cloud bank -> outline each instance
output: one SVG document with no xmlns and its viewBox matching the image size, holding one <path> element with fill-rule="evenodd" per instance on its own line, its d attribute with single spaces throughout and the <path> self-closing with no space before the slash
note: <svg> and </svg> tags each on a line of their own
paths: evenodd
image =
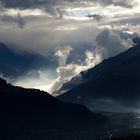
<svg viewBox="0 0 140 140">
<path fill-rule="evenodd" d="M 15 74 L 18 68 L 19 76 L 12 76 L 9 69 L 9 75 L 13 84 L 28 87 L 39 88 L 53 92 L 62 86 L 62 84 L 69 80 L 82 71 L 86 70 L 94 66 L 106 58 L 119 54 L 132 46 L 132 39 L 139 35 L 140 31 L 140 14 L 139 9 L 135 8 L 138 1 L 120 0 L 113 0 L 85 1 L 79 0 L 75 1 L 69 0 L 66 1 L 62 0 L 29 0 L 25 1 L 21 0 L 1 0 L 0 7 L 0 41 L 7 45 L 7 47 L 20 57 L 26 54 L 38 55 L 45 59 L 42 62 L 37 60 L 32 59 L 36 65 L 36 61 L 42 64 L 33 71 L 33 67 L 29 67 L 30 65 L 23 63 L 26 65 L 27 71 L 22 73 L 18 66 L 13 65 L 7 62 L 6 67 L 11 67 Z M 7 57 L 8 62 L 10 62 L 10 57 Z M 0 68 L 0 73 L 6 74 L 1 70 Z M 25 65 L 20 64 L 21 68 Z M 49 84 L 49 88 L 45 89 Z M 43 74 L 44 76 L 46 80 L 43 79 Z M 31 80 L 33 84 L 31 85 Z"/>
</svg>

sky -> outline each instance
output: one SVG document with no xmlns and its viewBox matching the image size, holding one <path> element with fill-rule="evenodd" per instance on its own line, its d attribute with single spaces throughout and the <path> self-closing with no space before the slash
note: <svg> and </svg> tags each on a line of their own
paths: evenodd
<svg viewBox="0 0 140 140">
<path fill-rule="evenodd" d="M 139 13 L 140 4 L 140 0 L 25 0 L 0 0 L 0 41 L 6 45 L 11 52 L 21 57 L 26 57 L 26 54 L 31 57 L 35 57 L 36 67 L 31 66 L 32 62 L 28 65 L 29 62 L 25 59 L 26 67 L 26 71 L 22 72 L 25 66 L 21 67 L 17 66 L 23 64 L 20 59 L 16 59 L 18 65 L 14 65 L 13 76 L 7 68 L 11 67 L 10 61 L 6 63 L 7 72 L 5 73 L 0 68 L 0 76 L 5 78 L 11 83 L 18 86 L 22 86 L 28 88 L 38 88 L 52 93 L 57 90 L 66 82 L 81 72 L 87 70 L 92 67 L 103 61 L 103 60 L 116 55 L 132 47 L 133 47 L 133 39 L 139 36 L 140 32 L 140 11 Z M 6 59 L 10 58 L 8 55 Z M 16 74 L 18 69 L 19 73 Z M 41 65 L 39 64 L 43 61 Z"/>
</svg>

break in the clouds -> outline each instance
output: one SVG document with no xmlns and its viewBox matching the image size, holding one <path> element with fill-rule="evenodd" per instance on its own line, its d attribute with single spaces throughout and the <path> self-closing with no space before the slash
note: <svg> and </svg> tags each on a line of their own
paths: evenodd
<svg viewBox="0 0 140 140">
<path fill-rule="evenodd" d="M 107 58 L 118 54 L 128 49 L 133 46 L 132 39 L 139 35 L 140 31 L 140 22 L 139 1 L 121 0 L 101 0 L 97 1 L 87 0 L 89 1 L 79 0 L 75 1 L 71 0 L 25 0 L 27 1 L 19 0 L 1 0 L 0 7 L 0 42 L 4 43 L 8 49 L 2 49 L 8 51 L 6 55 L 2 58 L 3 55 L 0 56 L 0 62 L 3 69 L 0 66 L 0 72 L 3 77 L 8 77 L 11 83 L 25 87 L 38 88 L 52 92 L 58 89 L 66 82 L 81 72 L 95 66 L 97 64 Z M 0 54 L 3 53 L 1 48 Z M 5 60 L 8 63 L 4 63 Z"/>
</svg>

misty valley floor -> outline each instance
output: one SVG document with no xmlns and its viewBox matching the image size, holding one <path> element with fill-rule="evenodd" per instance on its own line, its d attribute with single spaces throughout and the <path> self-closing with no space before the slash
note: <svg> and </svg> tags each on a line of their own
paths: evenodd
<svg viewBox="0 0 140 140">
<path fill-rule="evenodd" d="M 1 138 L 3 138 L 3 140 L 139 140 L 140 138 L 140 117 L 139 119 L 140 114 L 134 113 L 114 113 L 106 112 L 105 114 L 108 116 L 111 123 L 111 125 L 106 129 L 100 130 L 102 129 L 97 130 L 93 129 L 86 129 L 82 128 L 81 130 L 79 129 L 68 129 L 70 128 L 63 130 L 65 129 L 49 129 L 45 130 L 45 129 L 35 131 L 33 130 L 28 130 L 20 128 L 8 134 L 7 136 L 2 136 L 1 134 Z"/>
<path fill-rule="evenodd" d="M 101 135 L 102 134 L 95 134 L 94 131 L 75 131 L 59 130 L 45 130 L 47 131 L 43 130 L 45 131 L 35 132 L 25 132 L 25 133 L 21 135 L 17 135 L 17 136 L 13 138 L 11 135 L 10 140 L 33 140 L 31 139 L 36 140 L 139 140 L 140 138 L 140 137 L 139 133 L 136 132 L 132 133 L 132 132 L 129 134 L 123 133 L 123 135 L 121 134 L 117 135 L 113 135 L 109 133 L 105 133 Z M 139 131 L 140 131 L 140 130 L 136 130 Z"/>
</svg>

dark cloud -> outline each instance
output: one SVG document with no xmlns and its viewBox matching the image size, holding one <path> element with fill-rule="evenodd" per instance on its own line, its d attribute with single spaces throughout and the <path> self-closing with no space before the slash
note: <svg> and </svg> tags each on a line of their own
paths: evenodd
<svg viewBox="0 0 140 140">
<path fill-rule="evenodd" d="M 102 5 L 106 5 L 104 6 L 109 5 L 121 6 L 122 7 L 131 8 L 137 5 L 138 1 L 139 0 L 98 0 L 98 4 L 99 3 Z"/>
<path fill-rule="evenodd" d="M 1 4 L 5 6 L 3 7 L 10 8 L 19 8 L 23 9 L 30 8 L 41 7 L 39 8 L 44 7 L 46 7 L 46 5 L 50 5 L 48 6 L 59 4 L 62 2 L 78 2 L 78 1 L 81 2 L 80 0 L 76 0 L 76 1 L 72 0 L 25 0 L 27 1 L 19 0 L 1 0 Z M 111 4 L 115 5 L 129 8 L 134 6 L 138 3 L 137 2 L 136 0 L 101 0 L 97 1 L 92 1 L 96 3 L 96 2 L 102 5 L 113 5 Z M 82 0 L 84 2 L 88 2 L 88 1 L 92 2 L 89 0 Z"/>
<path fill-rule="evenodd" d="M 50 3 L 50 1 L 46 0 L 45 1 L 41 0 L 43 1 L 39 0 L 25 0 L 27 1 L 19 0 L 11 0 L 13 1 L 9 0 L 1 0 L 1 3 L 7 8 L 32 8 L 30 7 L 34 8 L 32 7 L 42 5 L 46 3 Z"/>
<path fill-rule="evenodd" d="M 89 14 L 86 16 L 90 18 L 88 19 L 92 19 L 98 22 L 100 22 L 106 19 L 106 16 L 98 14 Z"/>
<path fill-rule="evenodd" d="M 55 5 L 61 3 L 59 2 L 67 1 L 72 2 L 75 0 L 25 0 L 27 1 L 19 0 L 1 0 L 1 2 L 5 7 L 10 8 L 19 8 L 24 9 L 28 8 L 41 7 L 45 7 L 47 5 Z"/>
</svg>

